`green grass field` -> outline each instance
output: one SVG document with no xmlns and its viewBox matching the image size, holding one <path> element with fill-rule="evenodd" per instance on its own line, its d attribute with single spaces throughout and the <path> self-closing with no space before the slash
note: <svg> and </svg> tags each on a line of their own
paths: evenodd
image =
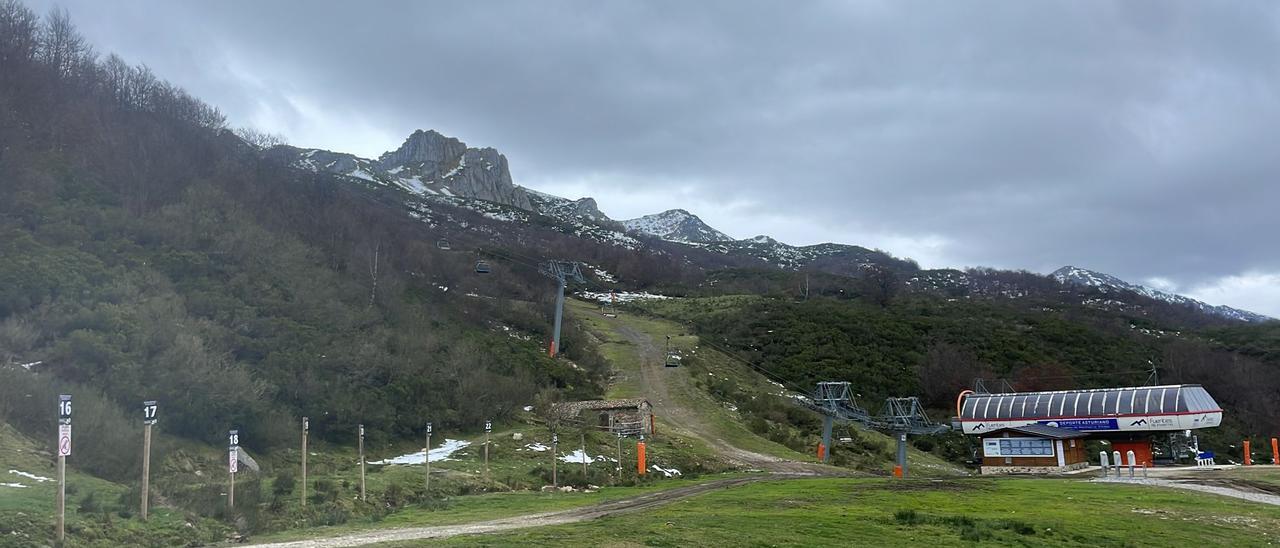
<svg viewBox="0 0 1280 548">
<path fill-rule="evenodd" d="M 1076 480 L 1015 478 L 970 478 L 950 480 L 823 479 L 761 482 L 699 496 L 648 512 L 492 536 L 468 536 L 451 539 L 448 544 L 463 546 L 819 546 L 968 546 L 976 543 L 1013 546 L 1263 546 L 1280 542 L 1280 508 L 1203 494 L 1150 487 L 1092 483 Z"/>
</svg>

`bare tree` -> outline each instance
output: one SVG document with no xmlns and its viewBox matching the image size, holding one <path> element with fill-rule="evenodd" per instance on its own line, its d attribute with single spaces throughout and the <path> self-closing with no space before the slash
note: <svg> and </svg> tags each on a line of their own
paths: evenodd
<svg viewBox="0 0 1280 548">
<path fill-rule="evenodd" d="M 381 243 L 379 240 L 375 245 L 370 259 L 369 270 L 371 281 L 371 291 L 368 306 L 372 307 L 375 304 L 378 285 L 378 279 L 380 267 L 380 253 Z"/>
<path fill-rule="evenodd" d="M 278 134 L 265 132 L 251 127 L 240 127 L 233 132 L 245 142 L 259 149 L 268 149 L 277 146 L 286 144 L 286 140 L 283 136 Z"/>
<path fill-rule="evenodd" d="M 74 74 L 85 59 L 92 56 L 92 50 L 71 21 L 70 16 L 65 8 L 54 8 L 47 14 L 40 36 L 40 59 L 60 77 L 68 77 Z"/>
</svg>

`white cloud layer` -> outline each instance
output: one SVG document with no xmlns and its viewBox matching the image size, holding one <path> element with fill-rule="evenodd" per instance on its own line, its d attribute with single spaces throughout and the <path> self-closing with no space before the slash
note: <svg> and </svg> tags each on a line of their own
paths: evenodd
<svg viewBox="0 0 1280 548">
<path fill-rule="evenodd" d="M 1267 315 L 1276 318 L 1280 318 L 1280 272 L 1248 272 L 1243 274 L 1228 276 L 1203 285 L 1196 286 L 1185 292 L 1187 296 L 1213 304 L 1222 304 Z"/>
</svg>

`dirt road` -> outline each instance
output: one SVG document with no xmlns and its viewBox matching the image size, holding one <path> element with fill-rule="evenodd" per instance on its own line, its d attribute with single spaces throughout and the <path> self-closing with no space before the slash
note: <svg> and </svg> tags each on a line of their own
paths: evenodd
<svg viewBox="0 0 1280 548">
<path fill-rule="evenodd" d="M 691 486 L 656 492 L 616 501 L 610 501 L 587 507 L 556 512 L 541 513 L 472 523 L 441 526 L 388 529 L 358 533 L 337 537 L 254 545 L 266 548 L 343 548 L 390 542 L 447 538 L 460 535 L 495 533 L 524 528 L 574 523 L 649 509 L 711 491 L 729 488 L 764 479 L 780 479 L 777 477 L 755 476 L 718 480 Z"/>
<path fill-rule="evenodd" d="M 665 349 L 659 346 L 651 335 L 626 325 L 619 323 L 614 325 L 615 331 L 635 347 L 640 358 L 639 385 L 666 428 L 674 428 L 689 436 L 701 439 L 732 463 L 745 468 L 757 469 L 776 474 L 795 475 L 848 475 L 848 471 L 825 465 L 788 460 L 743 449 L 726 442 L 704 418 L 701 413 L 687 404 L 674 393 L 671 384 L 672 376 L 686 374 L 682 371 L 665 368 Z"/>
</svg>

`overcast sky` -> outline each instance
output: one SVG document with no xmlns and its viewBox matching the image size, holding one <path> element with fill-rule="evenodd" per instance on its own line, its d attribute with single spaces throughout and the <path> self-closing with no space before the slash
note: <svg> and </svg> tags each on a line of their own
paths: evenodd
<svg viewBox="0 0 1280 548">
<path fill-rule="evenodd" d="M 99 51 L 114 51 L 220 107 L 233 123 L 283 134 L 291 143 L 374 156 L 398 146 L 412 130 L 432 128 L 476 146 L 495 146 L 508 157 L 516 183 L 568 197 L 595 196 L 605 214 L 622 219 L 682 206 L 735 238 L 766 234 L 796 245 L 833 241 L 881 248 L 931 267 L 990 266 L 1048 272 L 1066 263 L 1103 271 L 1126 279 L 1280 317 L 1280 2 L 745 2 L 630 1 L 394 2 L 210 2 L 59 0 Z"/>
</svg>

